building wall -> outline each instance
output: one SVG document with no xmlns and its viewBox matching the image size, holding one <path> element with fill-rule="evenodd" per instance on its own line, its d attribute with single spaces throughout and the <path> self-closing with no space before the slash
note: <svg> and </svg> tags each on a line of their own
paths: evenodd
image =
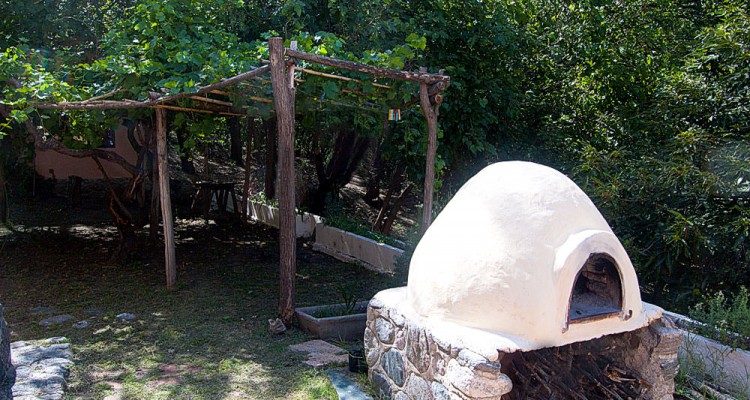
<svg viewBox="0 0 750 400">
<path fill-rule="evenodd" d="M 77 158 L 61 154 L 57 152 L 49 150 L 37 150 L 35 158 L 35 168 L 37 173 L 45 178 L 65 179 L 70 176 L 78 176 L 85 179 L 101 179 L 102 175 L 93 159 L 88 157 L 84 158 Z M 115 132 L 115 147 L 110 149 L 103 149 L 107 151 L 115 151 L 132 164 L 135 165 L 137 158 L 137 154 L 130 144 L 127 137 L 127 128 L 121 125 Z M 131 177 L 129 173 L 117 164 L 104 160 L 100 160 L 106 172 L 110 178 L 124 178 Z"/>
</svg>

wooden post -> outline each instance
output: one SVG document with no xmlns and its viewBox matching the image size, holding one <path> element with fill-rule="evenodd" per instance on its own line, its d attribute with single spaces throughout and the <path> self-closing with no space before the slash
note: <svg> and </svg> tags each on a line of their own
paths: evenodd
<svg viewBox="0 0 750 400">
<path fill-rule="evenodd" d="M 176 281 L 176 266 L 175 253 L 174 232 L 171 205 L 171 196 L 169 184 L 169 174 L 167 152 L 167 129 L 166 110 L 158 108 L 156 110 L 157 140 L 157 150 L 159 185 L 159 190 L 161 201 L 161 209 L 165 248 L 165 264 L 167 289 L 173 289 Z"/>
<path fill-rule="evenodd" d="M 278 133 L 278 174 L 280 245 L 280 294 L 278 308 L 279 317 L 287 326 L 291 324 L 294 311 L 295 301 L 296 252 L 295 193 L 294 140 L 295 93 L 293 77 L 293 67 L 287 69 L 284 58 L 283 38 L 275 37 L 269 39 L 269 47 L 272 83 Z"/>
<path fill-rule="evenodd" d="M 437 148 L 437 122 L 438 110 L 441 100 L 437 94 L 434 106 L 430 100 L 428 83 L 420 82 L 420 99 L 421 107 L 427 121 L 428 135 L 428 144 L 426 158 L 424 189 L 423 214 L 421 229 L 422 235 L 427 230 L 431 223 L 432 213 L 432 206 L 435 175 L 435 159 Z M 427 73 L 427 68 L 420 68 L 420 73 Z"/>
<path fill-rule="evenodd" d="M 249 118 L 246 120 L 247 124 L 247 136 L 244 178 L 241 202 L 241 217 L 243 222 L 247 222 L 248 216 L 248 211 L 250 184 L 250 170 L 252 162 L 252 142 L 255 129 L 254 128 L 254 118 Z"/>
</svg>

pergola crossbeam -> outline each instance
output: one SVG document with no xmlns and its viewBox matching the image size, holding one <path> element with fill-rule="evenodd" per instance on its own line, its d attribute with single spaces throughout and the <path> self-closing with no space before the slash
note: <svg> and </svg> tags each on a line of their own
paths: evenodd
<svg viewBox="0 0 750 400">
<path fill-rule="evenodd" d="M 418 82 L 425 83 L 429 85 L 439 82 L 450 82 L 450 77 L 445 75 L 433 74 L 422 72 L 416 72 L 388 69 L 350 61 L 340 60 L 328 57 L 312 54 L 290 49 L 286 49 L 286 56 L 311 62 L 329 66 L 363 73 L 378 77 L 387 78 L 396 80 Z"/>
</svg>

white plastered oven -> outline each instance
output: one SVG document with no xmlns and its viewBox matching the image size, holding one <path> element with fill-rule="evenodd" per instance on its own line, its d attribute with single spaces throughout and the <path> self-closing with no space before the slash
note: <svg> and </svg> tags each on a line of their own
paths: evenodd
<svg viewBox="0 0 750 400">
<path fill-rule="evenodd" d="M 408 305 L 427 322 L 445 327 L 474 330 L 502 337 L 508 351 L 524 351 L 563 345 L 641 328 L 661 316 L 661 309 L 642 302 L 635 270 L 625 250 L 593 203 L 577 185 L 560 172 L 538 164 L 514 161 L 497 163 L 487 167 L 467 182 L 441 212 L 416 248 L 411 262 L 406 296 Z"/>
</svg>

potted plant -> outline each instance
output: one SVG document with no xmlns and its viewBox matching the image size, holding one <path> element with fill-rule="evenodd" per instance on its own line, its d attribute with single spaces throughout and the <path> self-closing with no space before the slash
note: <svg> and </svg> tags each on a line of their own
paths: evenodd
<svg viewBox="0 0 750 400">
<path fill-rule="evenodd" d="M 340 289 L 344 302 L 336 304 L 295 308 L 295 314 L 300 327 L 304 330 L 322 339 L 330 339 L 344 341 L 363 341 L 364 332 L 367 318 L 367 311 L 368 301 L 356 301 L 355 296 Z"/>
</svg>

